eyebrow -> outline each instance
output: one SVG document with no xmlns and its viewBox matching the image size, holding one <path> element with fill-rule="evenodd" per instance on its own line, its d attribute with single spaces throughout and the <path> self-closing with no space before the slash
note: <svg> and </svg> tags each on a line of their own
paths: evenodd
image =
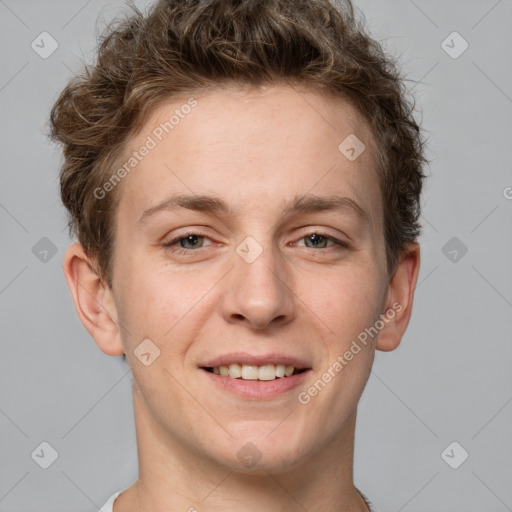
<svg viewBox="0 0 512 512">
<path fill-rule="evenodd" d="M 348 197 L 332 196 L 325 197 L 309 194 L 305 195 L 299 195 L 285 205 L 284 212 L 285 215 L 294 214 L 303 214 L 327 211 L 333 211 L 354 213 L 359 219 L 365 223 L 370 223 L 370 218 L 368 213 L 357 203 L 352 199 Z M 175 195 L 148 209 L 143 212 L 138 222 L 140 223 L 144 222 L 151 216 L 160 211 L 171 211 L 181 207 L 191 210 L 214 214 L 222 214 L 235 217 L 238 216 L 238 211 L 233 210 L 222 198 L 208 195 Z"/>
</svg>

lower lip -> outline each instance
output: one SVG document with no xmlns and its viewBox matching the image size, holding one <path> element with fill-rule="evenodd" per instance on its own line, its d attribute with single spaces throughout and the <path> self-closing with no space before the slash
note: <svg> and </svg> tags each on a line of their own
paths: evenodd
<svg viewBox="0 0 512 512">
<path fill-rule="evenodd" d="M 298 374 L 287 377 L 283 377 L 268 381 L 236 379 L 230 377 L 217 374 L 200 369 L 217 386 L 239 397 L 251 399 L 258 399 L 262 400 L 275 398 L 280 396 L 303 384 L 310 370 L 306 370 Z"/>
</svg>

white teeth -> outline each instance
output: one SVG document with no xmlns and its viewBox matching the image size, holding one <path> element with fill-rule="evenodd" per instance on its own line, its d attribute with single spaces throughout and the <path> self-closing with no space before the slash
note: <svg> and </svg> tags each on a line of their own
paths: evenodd
<svg viewBox="0 0 512 512">
<path fill-rule="evenodd" d="M 275 367 L 272 363 L 268 365 L 260 366 L 258 370 L 258 379 L 261 380 L 273 380 L 276 378 L 276 374 Z"/>
<path fill-rule="evenodd" d="M 284 377 L 285 375 L 285 371 L 286 365 L 282 364 L 279 364 L 275 366 L 275 369 L 276 377 Z"/>
<path fill-rule="evenodd" d="M 254 365 L 232 363 L 229 366 L 223 365 L 219 367 L 213 368 L 213 373 L 217 375 L 228 376 L 235 379 L 240 378 L 246 380 L 257 380 L 268 381 L 293 375 L 296 367 L 283 364 L 269 364 L 260 366 Z"/>
<path fill-rule="evenodd" d="M 286 366 L 285 371 L 285 376 L 290 376 L 292 375 L 294 371 L 294 367 L 292 366 Z"/>
<path fill-rule="evenodd" d="M 248 365 L 242 365 L 242 379 L 247 380 L 257 380 L 258 378 L 258 366 Z"/>
<path fill-rule="evenodd" d="M 242 377 L 242 367 L 238 364 L 234 363 L 229 365 L 229 377 L 234 378 L 238 378 Z"/>
</svg>

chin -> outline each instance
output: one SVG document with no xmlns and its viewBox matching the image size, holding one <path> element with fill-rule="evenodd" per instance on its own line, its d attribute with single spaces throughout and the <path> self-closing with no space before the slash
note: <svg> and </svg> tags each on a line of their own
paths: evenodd
<svg viewBox="0 0 512 512">
<path fill-rule="evenodd" d="M 268 476 L 268 474 L 283 473 L 290 471 L 298 467 L 303 460 L 303 457 L 298 458 L 289 453 L 277 455 L 270 457 L 266 457 L 262 454 L 261 458 L 257 461 L 246 461 L 242 462 L 237 459 L 233 460 L 231 459 L 226 466 L 229 470 L 239 474 L 245 474 L 248 476 Z"/>
<path fill-rule="evenodd" d="M 283 441 L 283 437 L 278 440 L 270 438 L 267 431 L 264 435 L 259 436 L 238 437 L 234 443 L 222 453 L 218 453 L 214 456 L 220 464 L 237 473 L 256 475 L 265 475 L 269 473 L 274 473 L 285 472 L 293 469 L 303 463 L 306 456 L 304 452 L 304 442 L 298 443 L 293 443 L 290 435 L 287 442 Z"/>
</svg>

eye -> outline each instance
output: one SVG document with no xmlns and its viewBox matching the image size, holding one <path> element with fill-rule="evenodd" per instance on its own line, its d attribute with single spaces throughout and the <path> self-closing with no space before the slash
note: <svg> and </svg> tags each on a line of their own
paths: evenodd
<svg viewBox="0 0 512 512">
<path fill-rule="evenodd" d="M 183 236 L 176 237 L 169 241 L 163 244 L 163 247 L 174 252 L 181 254 L 185 254 L 191 251 L 205 247 L 204 241 L 210 238 L 204 236 L 199 233 L 187 233 Z M 178 247 L 172 247 L 178 244 Z"/>
<path fill-rule="evenodd" d="M 339 240 L 333 236 L 318 232 L 314 232 L 303 237 L 299 240 L 305 240 L 305 246 L 309 248 L 320 248 L 322 249 L 330 247 L 334 247 L 337 249 L 348 249 L 350 246 L 346 242 Z M 329 246 L 325 245 L 329 242 L 333 244 Z"/>
</svg>

